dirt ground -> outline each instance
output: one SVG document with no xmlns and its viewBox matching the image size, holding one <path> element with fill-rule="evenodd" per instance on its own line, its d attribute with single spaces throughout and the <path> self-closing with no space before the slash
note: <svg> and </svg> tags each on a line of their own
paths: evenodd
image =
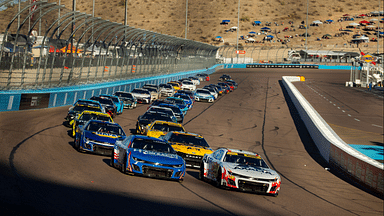
<svg viewBox="0 0 384 216">
<path fill-rule="evenodd" d="M 236 44 L 237 32 L 226 32 L 230 27 L 237 26 L 238 14 L 238 5 L 240 1 L 240 25 L 239 36 L 247 36 L 251 31 L 259 32 L 266 22 L 271 22 L 271 32 L 267 33 L 275 36 L 271 42 L 263 43 L 252 43 L 252 46 L 281 46 L 277 39 L 287 40 L 287 36 L 292 36 L 287 45 L 291 47 L 305 46 L 304 37 L 294 36 L 305 33 L 305 29 L 298 28 L 301 22 L 306 20 L 307 8 L 307 1 L 303 0 L 295 1 L 272 0 L 268 1 L 264 0 L 231 1 L 223 0 L 196 0 L 188 2 L 188 22 L 187 39 L 208 43 L 219 46 L 226 44 L 232 45 Z M 361 33 L 369 34 L 374 32 L 361 29 L 350 29 L 349 35 L 345 35 L 341 37 L 333 37 L 338 33 L 340 28 L 345 29 L 352 22 L 360 22 L 365 18 L 358 18 L 353 21 L 336 22 L 346 14 L 353 16 L 383 10 L 383 3 L 379 6 L 380 1 L 373 2 L 366 0 L 357 1 L 353 0 L 325 0 L 319 1 L 313 0 L 308 2 L 308 23 L 318 20 L 323 21 L 330 19 L 336 21 L 331 24 L 324 24 L 317 26 L 311 26 L 308 30 L 309 36 L 307 46 L 316 49 L 327 48 L 350 48 L 357 45 L 349 45 L 354 34 Z M 127 21 L 128 25 L 134 27 L 179 37 L 185 38 L 186 8 L 186 1 L 176 0 L 128 0 Z M 124 24 L 124 0 L 95 0 L 95 16 L 107 20 Z M 17 10 L 17 6 L 0 11 L 0 29 L 4 30 Z M 76 10 L 92 15 L 92 0 L 76 0 Z M 376 52 L 378 42 L 369 42 L 359 46 L 366 52 Z M 67 9 L 72 9 L 72 0 L 61 0 L 61 4 L 65 5 Z M 265 35 L 258 35 L 253 38 L 257 41 L 262 41 Z M 324 34 L 330 34 L 332 38 L 319 40 Z M 260 26 L 253 26 L 252 22 L 257 20 L 262 22 Z M 220 25 L 222 20 L 230 20 L 229 25 Z M 214 38 L 221 36 L 224 41 L 218 42 Z M 377 38 L 377 35 L 367 35 L 370 39 Z M 240 45 L 247 45 L 244 40 L 239 40 Z M 380 42 L 379 52 L 383 52 L 383 46 Z M 60 2 L 57 0 L 47 0 L 51 2 Z M 373 25 L 377 27 L 378 23 L 374 21 Z M 368 21 L 374 17 L 366 17 Z M 282 31 L 287 27 L 289 31 Z M 384 23 L 379 23 L 382 28 Z M 293 21 L 292 25 L 287 23 Z M 383 17 L 375 17 L 381 19 Z"/>
</svg>

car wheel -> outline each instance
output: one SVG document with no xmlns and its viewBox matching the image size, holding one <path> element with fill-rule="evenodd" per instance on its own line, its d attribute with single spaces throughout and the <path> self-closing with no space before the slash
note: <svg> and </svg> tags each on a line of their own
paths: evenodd
<svg viewBox="0 0 384 216">
<path fill-rule="evenodd" d="M 111 156 L 110 166 L 112 167 L 115 167 L 114 158 L 114 149 Z"/>
<path fill-rule="evenodd" d="M 127 162 L 126 157 L 124 157 L 124 161 L 122 165 L 121 166 L 121 172 L 125 174 L 126 173 L 126 169 L 127 165 L 126 162 L 127 164 L 126 160 Z"/>
<path fill-rule="evenodd" d="M 200 163 L 200 167 L 199 178 L 200 180 L 205 181 L 204 172 L 204 163 Z"/>
<path fill-rule="evenodd" d="M 216 178 L 216 187 L 221 188 L 222 188 L 222 184 L 221 180 L 222 176 L 221 169 L 220 167 Z"/>
</svg>

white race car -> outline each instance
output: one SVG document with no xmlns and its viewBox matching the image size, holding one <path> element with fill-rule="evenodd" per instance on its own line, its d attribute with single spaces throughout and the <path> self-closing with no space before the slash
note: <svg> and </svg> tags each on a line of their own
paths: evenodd
<svg viewBox="0 0 384 216">
<path fill-rule="evenodd" d="M 280 190 L 281 179 L 277 172 L 269 168 L 263 159 L 258 154 L 247 151 L 223 148 L 219 148 L 219 149 L 210 154 L 205 154 L 202 160 L 202 165 L 201 163 L 199 177 L 202 181 L 207 179 L 215 182 L 218 187 L 227 187 L 237 189 L 241 191 L 252 192 L 272 195 L 277 196 Z"/>
</svg>

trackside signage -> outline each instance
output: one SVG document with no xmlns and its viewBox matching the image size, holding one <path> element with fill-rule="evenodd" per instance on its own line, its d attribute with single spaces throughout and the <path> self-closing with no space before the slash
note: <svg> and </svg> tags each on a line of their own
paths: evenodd
<svg viewBox="0 0 384 216">
<path fill-rule="evenodd" d="M 368 54 L 363 56 L 359 59 L 368 63 L 369 63 L 375 60 L 375 57 L 372 57 L 372 56 Z"/>
</svg>

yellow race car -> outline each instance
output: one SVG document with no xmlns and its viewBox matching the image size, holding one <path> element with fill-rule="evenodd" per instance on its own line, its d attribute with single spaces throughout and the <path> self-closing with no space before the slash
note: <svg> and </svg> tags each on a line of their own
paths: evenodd
<svg viewBox="0 0 384 216">
<path fill-rule="evenodd" d="M 209 145 L 203 137 L 203 136 L 197 134 L 185 132 L 179 132 L 173 131 L 175 132 L 170 132 L 159 138 L 161 138 L 169 142 L 177 153 L 179 155 L 185 160 L 187 167 L 199 168 L 204 154 L 211 154 L 213 151 Z"/>
<path fill-rule="evenodd" d="M 171 82 L 166 83 L 172 86 L 174 88 L 175 92 L 176 92 L 176 91 L 181 89 L 181 87 L 179 83 L 174 81 L 169 81 Z"/>
<path fill-rule="evenodd" d="M 72 136 L 75 137 L 77 131 L 78 132 L 79 131 L 79 127 L 83 126 L 88 121 L 93 119 L 98 120 L 110 122 L 113 122 L 113 120 L 109 114 L 105 113 L 92 111 L 86 111 L 88 110 L 84 111 L 76 118 L 70 121 L 69 124 L 72 125 Z"/>
<path fill-rule="evenodd" d="M 157 120 L 155 121 L 149 125 L 145 135 L 152 137 L 158 138 L 172 131 L 178 131 L 185 132 L 185 131 L 184 127 L 181 124 L 172 122 Z"/>
</svg>

